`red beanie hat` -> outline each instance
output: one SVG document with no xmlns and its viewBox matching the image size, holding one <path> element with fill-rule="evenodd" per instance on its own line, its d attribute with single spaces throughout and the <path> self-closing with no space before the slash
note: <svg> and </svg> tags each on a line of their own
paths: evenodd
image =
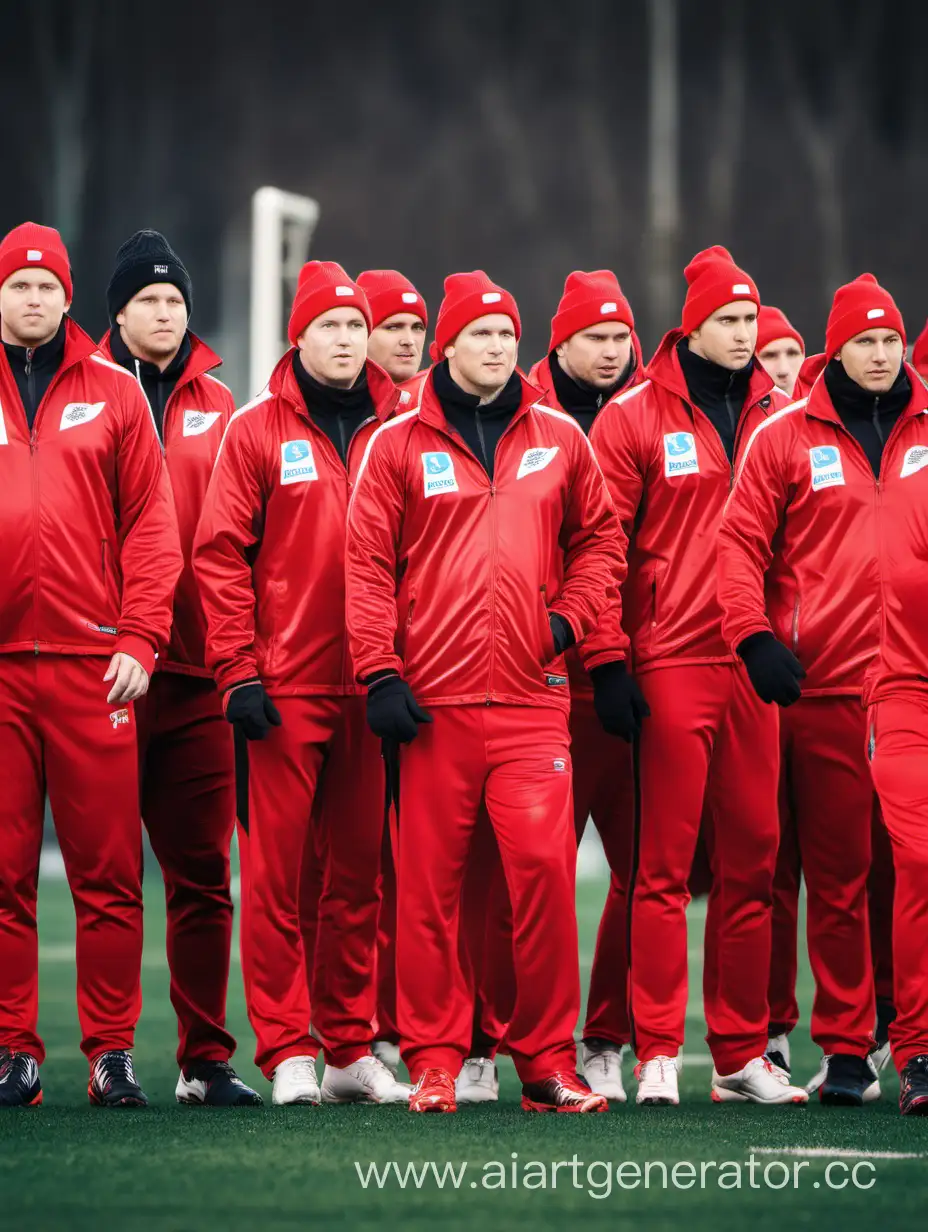
<svg viewBox="0 0 928 1232">
<path fill-rule="evenodd" d="M 376 328 L 385 320 L 398 313 L 409 313 L 417 315 L 425 326 L 429 323 L 425 301 L 412 283 L 404 275 L 394 270 L 367 270 L 358 275 L 357 282 L 367 296 L 372 316 L 372 328 Z"/>
<path fill-rule="evenodd" d="M 521 323 L 515 299 L 510 293 L 491 281 L 483 270 L 448 275 L 444 282 L 444 296 L 437 318 L 435 339 L 429 353 L 436 362 L 443 358 L 445 349 L 469 323 L 485 315 L 500 313 L 508 315 L 512 320 L 517 341 L 521 335 Z"/>
<path fill-rule="evenodd" d="M 925 327 L 916 340 L 913 348 L 912 357 L 912 363 L 921 376 L 928 376 L 928 323 L 927 321 Z"/>
<path fill-rule="evenodd" d="M 57 229 L 27 222 L 12 229 L 0 243 L 0 286 L 17 270 L 33 267 L 47 270 L 56 276 L 63 286 L 68 304 L 74 296 L 68 253 Z"/>
<path fill-rule="evenodd" d="M 600 321 L 617 321 L 634 328 L 634 317 L 629 303 L 623 294 L 615 274 L 608 269 L 589 272 L 575 270 L 567 276 L 563 294 L 552 322 L 552 328 L 548 351 L 554 351 L 558 345 L 579 331 L 589 327 Z"/>
<path fill-rule="evenodd" d="M 713 246 L 697 254 L 687 266 L 684 273 L 688 288 L 682 315 L 682 329 L 685 334 L 691 334 L 718 309 L 729 303 L 741 300 L 751 300 L 760 308 L 760 297 L 753 279 L 735 264 L 728 250 L 721 246 Z"/>
<path fill-rule="evenodd" d="M 759 309 L 756 348 L 758 354 L 767 346 L 774 341 L 783 338 L 791 338 L 795 340 L 804 354 L 806 349 L 802 336 L 791 324 L 783 312 L 776 307 L 761 305 Z"/>
<path fill-rule="evenodd" d="M 890 293 L 880 286 L 872 274 L 864 273 L 851 282 L 838 288 L 835 293 L 826 328 L 825 351 L 829 359 L 833 358 L 846 342 L 870 328 L 884 328 L 898 331 L 905 346 L 905 331 L 901 314 Z"/>
<path fill-rule="evenodd" d="M 369 331 L 372 327 L 371 309 L 366 295 L 357 283 L 353 282 L 338 263 L 313 260 L 304 264 L 301 270 L 288 327 L 288 337 L 292 345 L 296 346 L 298 338 L 315 318 L 332 308 L 348 306 L 357 308 L 363 314 Z"/>
</svg>

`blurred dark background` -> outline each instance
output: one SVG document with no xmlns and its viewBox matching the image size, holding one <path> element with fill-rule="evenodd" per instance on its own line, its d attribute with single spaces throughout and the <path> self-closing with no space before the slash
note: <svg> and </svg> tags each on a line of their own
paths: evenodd
<svg viewBox="0 0 928 1232">
<path fill-rule="evenodd" d="M 882 6 L 850 0 L 785 0 L 771 7 L 742 0 L 504 0 L 461 3 L 219 3 L 212 0 L 30 0 L 3 6 L 0 88 L 4 136 L 0 232 L 27 218 L 59 226 L 70 248 L 76 276 L 75 317 L 95 334 L 105 327 L 104 292 L 118 244 L 140 226 L 162 229 L 191 270 L 195 287 L 194 328 L 225 350 L 229 383 L 246 395 L 250 194 L 263 183 L 314 196 L 323 210 L 311 254 L 341 261 L 352 274 L 371 266 L 399 267 L 422 288 L 435 315 L 445 272 L 482 267 L 518 295 L 525 328 L 521 359 L 525 367 L 541 353 L 564 276 L 573 268 L 614 267 L 635 308 L 646 352 L 678 318 L 686 260 L 707 243 L 724 243 L 757 280 L 764 299 L 783 308 L 817 351 L 832 290 L 841 281 L 869 269 L 897 296 L 913 338 L 928 313 L 923 234 L 928 187 L 928 3 L 910 0 Z"/>
</svg>

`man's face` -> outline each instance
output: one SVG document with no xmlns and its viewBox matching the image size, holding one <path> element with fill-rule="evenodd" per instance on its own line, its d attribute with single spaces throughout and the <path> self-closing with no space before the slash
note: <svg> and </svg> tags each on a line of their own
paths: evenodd
<svg viewBox="0 0 928 1232">
<path fill-rule="evenodd" d="M 39 268 L 24 268 L 13 273 L 0 288 L 0 334 L 4 343 L 32 348 L 44 344 L 54 337 L 69 306 L 63 286 L 57 277 L 49 271 Z"/>
<path fill-rule="evenodd" d="M 896 330 L 884 328 L 866 330 L 846 343 L 838 353 L 838 357 L 849 377 L 864 389 L 876 395 L 886 392 L 892 387 L 899 373 L 903 361 L 904 349 L 902 338 Z"/>
<path fill-rule="evenodd" d="M 367 323 L 361 311 L 353 306 L 343 306 L 322 313 L 309 324 L 297 341 L 302 364 L 308 373 L 322 384 L 340 388 L 350 388 L 358 377 L 366 357 L 368 338 Z"/>
<path fill-rule="evenodd" d="M 146 286 L 135 295 L 116 316 L 123 340 L 134 355 L 150 362 L 161 363 L 171 360 L 180 348 L 187 328 L 188 315 L 186 305 L 180 290 L 171 283 L 159 283 Z"/>
<path fill-rule="evenodd" d="M 465 391 L 482 398 L 490 397 L 505 386 L 513 372 L 517 358 L 517 343 L 513 321 L 508 315 L 497 313 L 483 316 L 469 323 L 456 337 L 453 344 L 445 349 L 452 378 Z"/>
<path fill-rule="evenodd" d="M 564 371 L 576 381 L 598 390 L 603 390 L 613 386 L 628 365 L 632 347 L 631 332 L 629 325 L 619 322 L 602 322 L 575 333 L 557 347 L 557 357 Z"/>
<path fill-rule="evenodd" d="M 743 368 L 748 364 L 755 350 L 757 333 L 757 306 L 751 301 L 735 301 L 720 308 L 702 323 L 689 337 L 689 346 L 694 353 L 720 366 L 733 371 Z"/>
<path fill-rule="evenodd" d="M 804 359 L 804 355 L 796 340 L 790 337 L 772 340 L 758 354 L 759 361 L 778 387 L 791 397 Z"/>
<path fill-rule="evenodd" d="M 425 339 L 425 325 L 417 315 L 403 312 L 390 316 L 373 329 L 368 340 L 368 357 L 385 369 L 394 381 L 399 383 L 410 378 L 419 370 Z"/>
</svg>

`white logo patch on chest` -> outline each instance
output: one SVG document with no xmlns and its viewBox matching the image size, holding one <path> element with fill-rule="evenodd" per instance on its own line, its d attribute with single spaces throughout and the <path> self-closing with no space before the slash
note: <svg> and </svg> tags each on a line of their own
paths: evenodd
<svg viewBox="0 0 928 1232">
<path fill-rule="evenodd" d="M 185 410 L 183 420 L 183 436 L 185 437 L 203 434 L 210 429 L 220 416 L 220 412 L 205 412 L 197 410 Z"/>
<path fill-rule="evenodd" d="M 694 434 L 686 432 L 678 432 L 663 435 L 664 451 L 664 473 L 665 477 L 699 473 L 699 466 Z"/>
<path fill-rule="evenodd" d="M 442 493 L 459 491 L 454 469 L 454 463 L 452 457 L 446 452 L 428 452 L 421 455 L 423 468 L 424 482 L 424 494 L 426 498 Z"/>
<path fill-rule="evenodd" d="M 905 453 L 900 474 L 901 478 L 907 477 L 928 466 L 928 447 L 921 445 L 917 445 L 909 448 Z"/>
<path fill-rule="evenodd" d="M 310 442 L 304 439 L 285 442 L 281 444 L 281 461 L 280 484 L 285 485 L 316 480 L 319 478 Z"/>
<path fill-rule="evenodd" d="M 105 405 L 105 401 L 94 403 L 70 403 L 65 406 L 62 413 L 60 424 L 61 431 L 89 422 L 99 416 Z"/>
<path fill-rule="evenodd" d="M 527 475 L 544 469 L 549 465 L 559 451 L 559 447 L 537 447 L 526 450 L 521 459 L 516 476 L 517 481 Z"/>
<path fill-rule="evenodd" d="M 835 446 L 823 446 L 810 449 L 811 482 L 813 491 L 834 486 L 843 486 L 845 482 L 841 457 L 839 448 Z"/>
</svg>

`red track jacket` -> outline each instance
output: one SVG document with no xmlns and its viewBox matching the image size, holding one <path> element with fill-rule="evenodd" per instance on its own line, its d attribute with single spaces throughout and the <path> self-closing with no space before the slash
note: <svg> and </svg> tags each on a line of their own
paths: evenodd
<svg viewBox="0 0 928 1232">
<path fill-rule="evenodd" d="M 723 610 L 723 634 L 732 649 L 754 632 L 771 631 L 799 658 L 807 672 L 803 696 L 860 695 L 865 671 L 876 652 L 879 638 L 880 574 L 876 526 L 878 485 L 863 449 L 842 423 L 832 404 L 823 378 L 817 379 L 810 395 L 763 422 L 748 441 L 722 522 L 719 547 L 719 597 Z M 882 468 L 896 469 L 892 436 L 883 455 Z"/>
<path fill-rule="evenodd" d="M 117 651 L 133 655 L 150 674 L 169 637 L 173 591 L 183 564 L 170 485 L 148 403 L 137 384 L 124 370 L 102 358 L 92 340 L 68 318 L 63 361 L 39 406 L 31 433 L 5 352 L 0 347 L 0 653 L 23 652 L 110 656 Z"/>
<path fill-rule="evenodd" d="M 623 544 L 603 477 L 588 442 L 573 418 L 536 403 L 537 391 L 523 379 L 522 404 L 498 444 L 493 481 L 446 420 L 430 379 L 424 384 L 420 407 L 384 426 L 370 441 L 349 510 L 347 562 L 347 612 L 350 643 L 358 680 L 384 668 L 402 672 L 424 704 L 501 703 L 569 708 L 563 657 L 555 659 L 548 611 L 567 619 L 578 641 L 588 634 L 616 592 L 616 579 L 624 577 Z"/>
<path fill-rule="evenodd" d="M 191 353 L 185 368 L 166 405 L 162 427 L 166 462 L 173 492 L 184 559 L 184 569 L 175 592 L 173 624 L 169 646 L 158 665 L 164 670 L 200 677 L 210 677 L 205 665 L 206 622 L 191 561 L 194 537 L 214 464 L 222 437 L 235 408 L 231 390 L 209 372 L 221 364 L 220 357 L 190 331 Z M 99 346 L 106 358 L 112 359 L 108 332 Z"/>
<path fill-rule="evenodd" d="M 193 561 L 208 625 L 205 659 L 221 691 L 255 677 L 277 695 L 343 695 L 360 692 L 349 660 L 345 628 L 345 525 L 350 492 L 365 446 L 375 428 L 403 404 L 403 395 L 381 368 L 367 360 L 367 378 L 377 414 L 359 428 L 350 444 L 347 470 L 325 433 L 312 421 L 293 372 L 291 348 L 277 364 L 265 392 L 234 415 L 225 434 L 206 497 L 194 547 Z"/>
<path fill-rule="evenodd" d="M 627 581 L 624 588 L 626 631 L 630 637 L 636 671 L 671 664 L 700 664 L 732 661 L 721 632 L 721 610 L 717 596 L 716 561 L 718 528 L 732 482 L 732 468 L 716 430 L 702 411 L 692 405 L 676 352 L 682 332 L 675 329 L 666 335 L 644 373 L 645 381 L 611 400 L 594 422 L 591 438 L 630 541 Z M 754 425 L 789 401 L 759 364 L 755 364 L 736 439 L 736 457 Z M 616 633 L 607 620 L 580 650 L 587 667 L 606 660 L 605 649 Z"/>
<path fill-rule="evenodd" d="M 624 595 L 620 598 L 618 607 L 607 609 L 600 622 L 604 630 L 598 637 L 595 644 L 601 647 L 601 652 L 593 663 L 592 652 L 588 654 L 589 662 L 584 666 L 584 654 L 576 647 L 571 647 L 565 654 L 571 696 L 592 699 L 593 689 L 588 669 L 596 665 L 624 658 L 629 641 L 621 629 L 621 603 Z M 533 366 L 529 374 L 529 382 L 542 391 L 544 404 L 558 410 L 564 410 L 558 399 L 551 374 L 550 356 L 546 355 Z M 623 388 L 630 389 L 640 380 L 642 365 L 641 348 L 637 333 L 633 331 L 631 335 L 632 341 L 633 368 Z M 614 643 L 610 654 L 608 644 L 611 636 Z M 623 534 L 623 562 L 626 547 Z"/>
</svg>

